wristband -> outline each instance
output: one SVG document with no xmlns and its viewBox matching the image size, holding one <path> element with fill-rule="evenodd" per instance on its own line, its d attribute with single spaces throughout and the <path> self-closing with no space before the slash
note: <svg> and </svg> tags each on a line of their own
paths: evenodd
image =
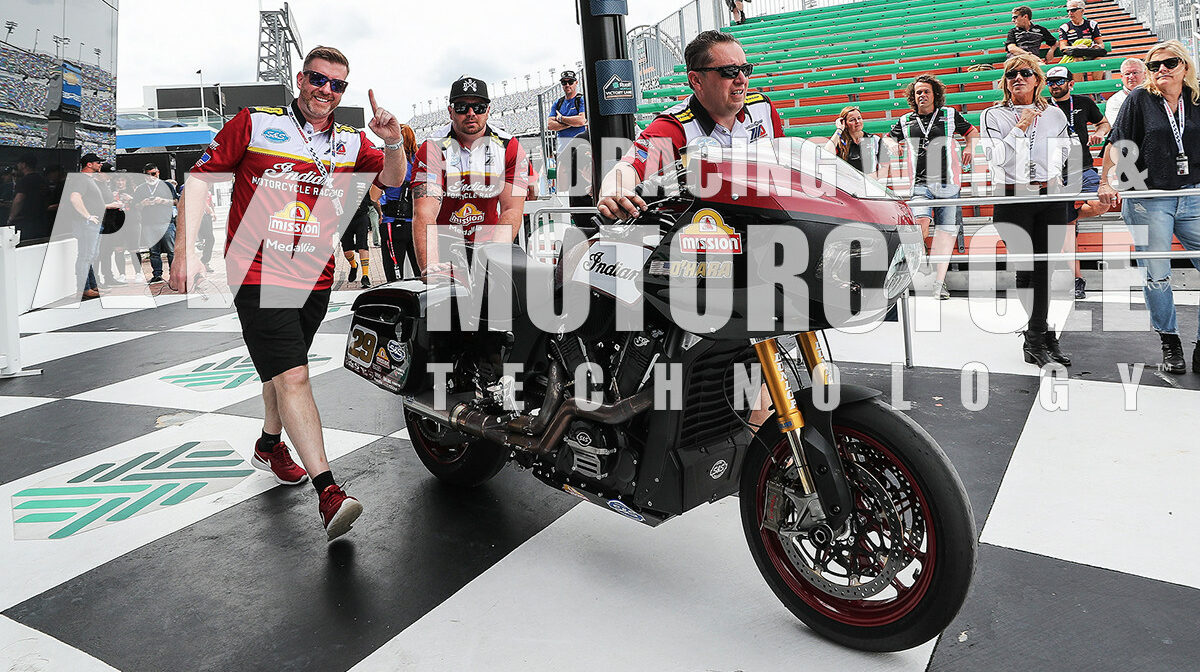
<svg viewBox="0 0 1200 672">
<path fill-rule="evenodd" d="M 394 143 L 388 144 L 386 142 L 384 146 L 386 150 L 395 150 L 399 149 L 403 147 L 403 139 Z"/>
</svg>

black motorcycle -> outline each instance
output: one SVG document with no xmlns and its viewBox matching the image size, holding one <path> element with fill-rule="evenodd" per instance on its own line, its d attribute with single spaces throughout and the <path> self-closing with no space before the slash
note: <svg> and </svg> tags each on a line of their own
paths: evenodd
<svg viewBox="0 0 1200 672">
<path fill-rule="evenodd" d="M 378 287 L 356 299 L 345 366 L 402 398 L 405 419 L 417 455 L 438 479 L 459 486 L 479 486 L 511 461 L 549 485 L 652 527 L 707 502 L 738 494 L 745 536 L 759 569 L 783 604 L 817 633 L 858 650 L 891 651 L 912 648 L 936 636 L 953 620 L 967 594 L 975 566 L 977 540 L 971 507 L 957 473 L 939 446 L 920 426 L 879 399 L 878 390 L 834 382 L 818 341 L 817 330 L 878 320 L 909 288 L 910 271 L 900 234 L 915 229 L 908 207 L 893 199 L 864 197 L 853 188 L 836 187 L 812 196 L 812 175 L 790 166 L 793 192 L 753 194 L 755 175 L 718 161 L 693 163 L 693 171 L 721 187 L 699 199 L 682 171 L 660 181 L 673 187 L 629 225 L 566 243 L 556 266 L 531 260 L 519 249 L 493 245 L 474 249 L 475 282 L 428 283 L 410 279 Z M 706 287 L 729 289 L 728 319 L 702 333 L 689 333 L 672 318 L 672 301 L 705 306 Z M 774 411 L 756 428 L 734 389 L 756 365 Z M 573 303 L 572 295 L 591 302 L 586 319 L 570 328 L 535 326 L 532 314 L 545 304 Z M 800 269 L 808 291 L 789 291 L 772 276 L 780 267 Z M 802 233 L 808 247 L 798 256 L 788 236 L 756 237 L 755 230 Z M 618 330 L 619 314 L 640 309 L 644 324 L 637 331 Z M 754 300 L 775 309 L 768 322 L 755 317 Z M 510 306 L 498 320 L 488 312 L 499 296 Z M 798 330 L 788 315 L 807 318 Z"/>
</svg>

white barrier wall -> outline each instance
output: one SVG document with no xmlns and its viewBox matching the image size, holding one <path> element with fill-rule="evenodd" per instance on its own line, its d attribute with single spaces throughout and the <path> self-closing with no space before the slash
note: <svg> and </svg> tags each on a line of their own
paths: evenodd
<svg viewBox="0 0 1200 672">
<path fill-rule="evenodd" d="M 49 243 L 16 248 L 16 261 L 18 276 L 18 314 L 49 305 L 76 294 L 74 271 L 76 244 L 72 238 Z"/>
</svg>

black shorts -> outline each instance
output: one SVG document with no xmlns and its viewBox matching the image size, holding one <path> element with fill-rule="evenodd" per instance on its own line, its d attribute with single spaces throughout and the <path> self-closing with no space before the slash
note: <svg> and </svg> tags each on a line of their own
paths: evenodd
<svg viewBox="0 0 1200 672">
<path fill-rule="evenodd" d="M 242 334 L 252 360 L 261 380 L 266 382 L 287 370 L 308 364 L 308 352 L 329 305 L 331 289 L 308 292 L 306 299 L 303 293 L 296 293 L 294 302 L 273 301 L 277 305 L 300 305 L 300 307 L 260 307 L 262 291 L 258 285 L 243 285 L 233 300 L 242 326 Z M 269 292 L 268 301 L 274 297 Z"/>
<path fill-rule="evenodd" d="M 341 237 L 341 244 L 343 251 L 362 250 L 368 249 L 368 237 L 370 226 L 370 220 L 367 214 L 353 217 L 350 221 L 346 230 Z"/>
</svg>

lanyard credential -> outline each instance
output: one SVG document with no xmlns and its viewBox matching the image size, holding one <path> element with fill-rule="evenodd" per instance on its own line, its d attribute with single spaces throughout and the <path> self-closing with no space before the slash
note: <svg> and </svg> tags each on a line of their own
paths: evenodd
<svg viewBox="0 0 1200 672">
<path fill-rule="evenodd" d="M 1189 164 L 1189 160 L 1184 148 L 1183 141 L 1183 134 L 1186 121 L 1184 110 L 1183 96 L 1181 94 L 1178 101 L 1178 120 L 1164 99 L 1163 103 L 1177 146 L 1178 153 L 1176 158 L 1177 168 L 1177 175 L 1182 176 L 1188 175 L 1190 171 Z"/>
<path fill-rule="evenodd" d="M 330 123 L 330 142 L 327 150 L 328 156 L 328 166 L 313 148 L 306 133 L 289 105 L 287 111 L 296 128 L 299 133 L 304 146 L 322 179 L 322 187 L 331 187 L 331 175 L 334 163 L 334 156 L 337 140 L 336 127 L 331 118 Z M 341 202 L 337 197 L 332 198 L 336 215 L 340 217 L 343 213 L 343 208 Z"/>
<path fill-rule="evenodd" d="M 1029 152 L 1028 161 L 1029 159 L 1029 178 L 1030 182 L 1035 181 L 1036 173 L 1036 165 L 1034 159 L 1034 149 L 1036 136 L 1036 132 L 1040 116 L 1034 118 L 1033 122 L 1027 133 Z M 1018 123 L 1021 116 L 1019 110 L 1016 114 L 1016 119 Z"/>
<path fill-rule="evenodd" d="M 929 144 L 930 140 L 929 136 L 936 122 L 939 109 L 935 109 L 930 118 L 929 126 L 927 127 L 922 123 L 919 114 L 914 115 L 914 120 L 921 132 L 922 137 L 919 141 L 919 145 L 920 149 L 924 149 Z"/>
</svg>

